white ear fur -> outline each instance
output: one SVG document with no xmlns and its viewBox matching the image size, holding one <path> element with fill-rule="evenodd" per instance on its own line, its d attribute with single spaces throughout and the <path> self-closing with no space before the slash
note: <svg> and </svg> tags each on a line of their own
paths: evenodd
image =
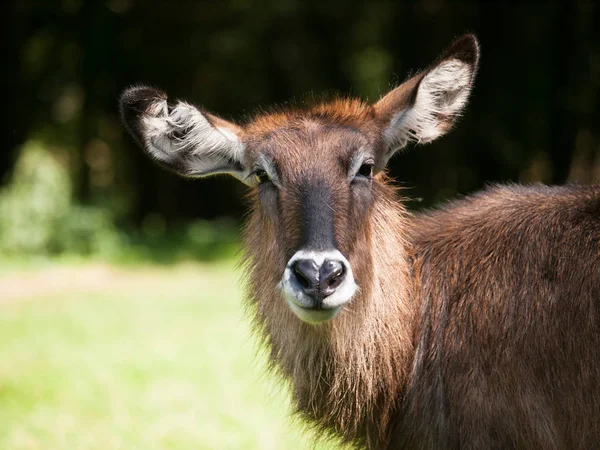
<svg viewBox="0 0 600 450">
<path fill-rule="evenodd" d="M 199 177 L 221 173 L 228 173 L 242 180 L 246 178 L 243 167 L 244 146 L 234 131 L 226 127 L 213 125 L 205 115 L 195 107 L 184 102 L 179 102 L 170 111 L 166 100 L 156 100 L 147 109 L 141 119 L 140 124 L 141 135 L 148 153 L 155 159 L 185 176 Z"/>
<path fill-rule="evenodd" d="M 471 89 L 474 69 L 472 65 L 457 59 L 450 59 L 442 62 L 427 73 L 419 83 L 414 104 L 394 114 L 384 132 L 384 140 L 392 152 L 405 146 L 411 141 L 419 143 L 428 143 L 444 134 L 450 129 L 456 118 L 460 116 L 467 102 Z"/>
<path fill-rule="evenodd" d="M 384 138 L 387 144 L 395 150 L 403 147 L 412 141 L 423 144 L 430 142 L 446 133 L 451 127 L 455 119 L 459 117 L 467 103 L 471 89 L 471 83 L 473 76 L 473 69 L 471 65 L 456 59 L 451 59 L 442 63 L 424 76 L 419 85 L 415 101 L 413 105 L 394 114 L 384 132 Z"/>
</svg>

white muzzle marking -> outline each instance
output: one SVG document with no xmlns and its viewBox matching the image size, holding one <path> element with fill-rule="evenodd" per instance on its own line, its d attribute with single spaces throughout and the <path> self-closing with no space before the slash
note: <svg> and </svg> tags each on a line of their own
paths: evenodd
<svg viewBox="0 0 600 450">
<path fill-rule="evenodd" d="M 344 304 L 350 301 L 358 289 L 349 262 L 338 250 L 320 251 L 313 251 L 299 250 L 287 263 L 280 285 L 287 303 L 295 314 L 302 320 L 309 323 L 316 324 L 332 319 L 338 314 Z M 331 295 L 324 297 L 320 303 L 319 308 L 315 308 L 316 301 L 305 293 L 294 273 L 294 263 L 299 260 L 313 260 L 318 267 L 322 266 L 325 260 L 339 261 L 344 265 L 345 276 L 341 283 Z"/>
</svg>

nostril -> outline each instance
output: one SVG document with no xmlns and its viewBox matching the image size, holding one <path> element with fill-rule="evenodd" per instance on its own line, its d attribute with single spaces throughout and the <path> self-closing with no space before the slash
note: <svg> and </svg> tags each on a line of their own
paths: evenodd
<svg viewBox="0 0 600 450">
<path fill-rule="evenodd" d="M 294 265 L 294 273 L 298 282 L 303 289 L 314 289 L 318 283 L 319 279 L 319 269 L 314 261 L 310 260 L 298 260 Z"/>
<path fill-rule="evenodd" d="M 304 288 L 308 288 L 309 286 L 309 282 L 306 278 L 304 274 L 299 270 L 297 264 L 294 271 L 296 278 L 299 284 Z"/>
<path fill-rule="evenodd" d="M 320 279 L 321 289 L 329 294 L 331 294 L 342 282 L 346 273 L 345 265 L 340 261 L 330 260 L 326 260 L 321 267 L 320 272 Z"/>
<path fill-rule="evenodd" d="M 329 281 L 329 283 L 328 288 L 333 289 L 337 288 L 342 282 L 344 280 L 345 274 L 345 269 L 342 265 L 342 268 L 337 272 L 332 277 Z"/>
</svg>

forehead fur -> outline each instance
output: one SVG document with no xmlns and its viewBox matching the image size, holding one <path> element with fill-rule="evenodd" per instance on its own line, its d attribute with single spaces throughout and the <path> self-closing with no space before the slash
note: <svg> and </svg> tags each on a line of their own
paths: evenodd
<svg viewBox="0 0 600 450">
<path fill-rule="evenodd" d="M 303 128 L 317 125 L 335 125 L 355 128 L 362 131 L 369 126 L 373 126 L 374 111 L 371 105 L 366 104 L 357 99 L 345 98 L 337 98 L 329 101 L 301 107 L 290 107 L 262 113 L 256 116 L 246 127 L 246 132 L 250 135 L 264 137 L 281 129 L 292 128 Z"/>
</svg>

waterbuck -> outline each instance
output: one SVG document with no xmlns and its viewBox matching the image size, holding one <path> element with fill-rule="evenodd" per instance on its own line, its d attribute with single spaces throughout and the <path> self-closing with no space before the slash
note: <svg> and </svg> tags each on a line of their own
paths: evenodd
<svg viewBox="0 0 600 450">
<path fill-rule="evenodd" d="M 496 186 L 425 213 L 411 214 L 406 210 L 384 172 L 387 161 L 411 140 L 425 144 L 448 132 L 465 107 L 478 66 L 479 46 L 475 36 L 467 35 L 455 41 L 436 62 L 372 104 L 345 98 L 261 114 L 239 126 L 182 101 L 170 103 L 163 91 L 139 86 L 124 91 L 120 107 L 126 125 L 152 159 L 185 177 L 199 177 L 227 173 L 249 186 L 250 213 L 244 231 L 245 267 L 248 277 L 248 300 L 258 330 L 269 350 L 272 367 L 291 385 L 295 409 L 320 432 L 335 435 L 353 446 L 372 449 L 600 449 L 600 186 Z"/>
</svg>

